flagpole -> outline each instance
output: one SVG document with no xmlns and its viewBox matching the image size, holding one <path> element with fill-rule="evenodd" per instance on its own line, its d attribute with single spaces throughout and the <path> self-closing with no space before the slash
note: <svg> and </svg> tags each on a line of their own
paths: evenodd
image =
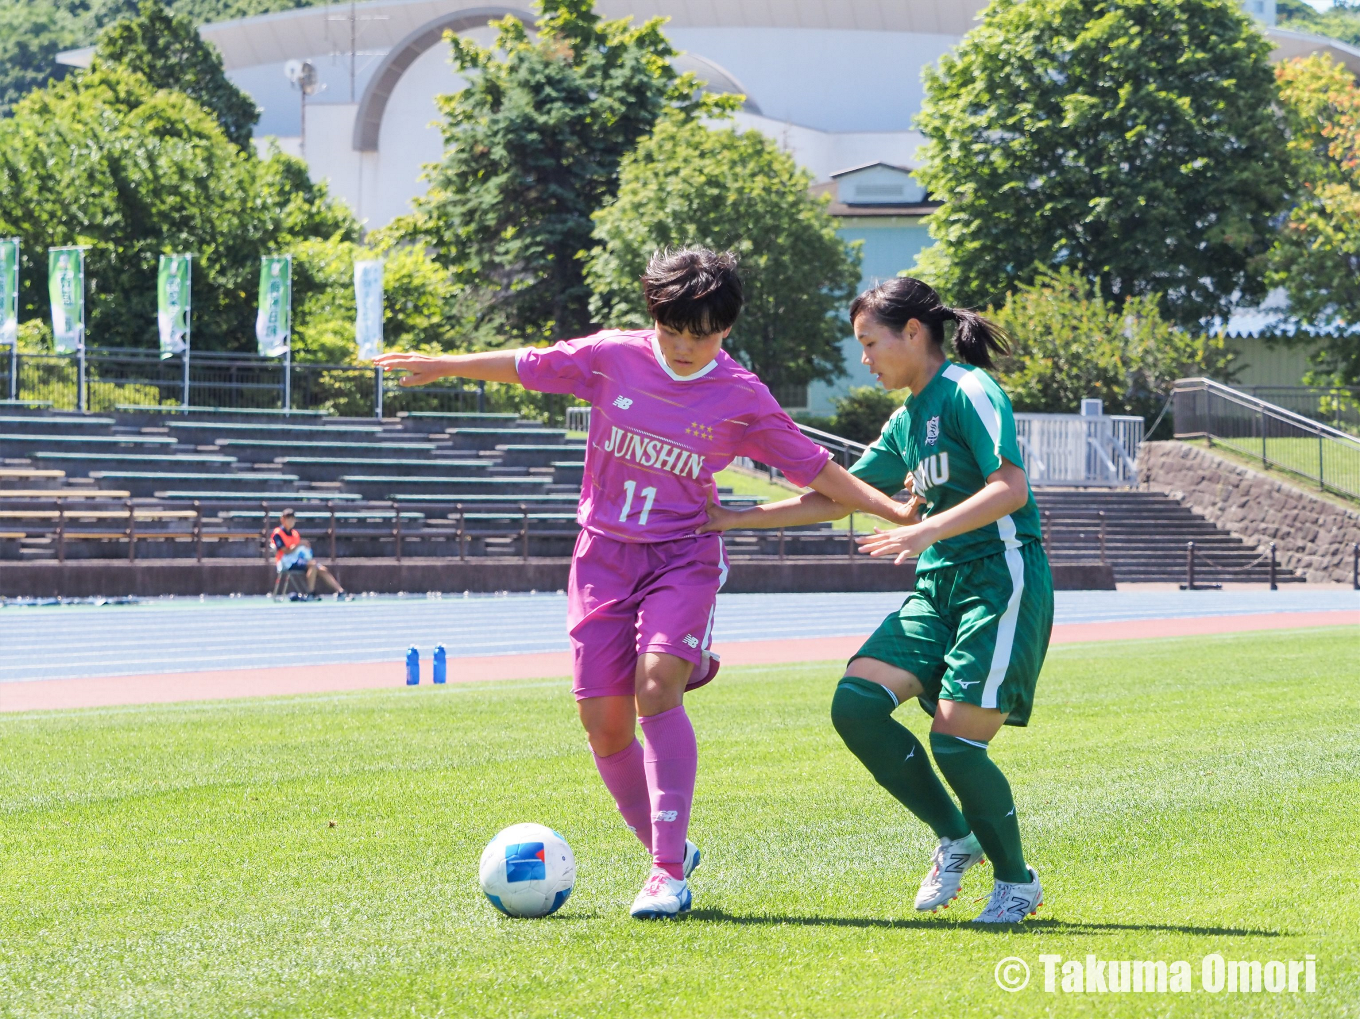
<svg viewBox="0 0 1360 1019">
<path fill-rule="evenodd" d="M 16 403 L 18 399 L 18 339 L 16 330 L 11 346 L 10 365 L 10 390 L 9 399 Z M 19 238 L 12 238 L 14 249 L 15 265 L 13 275 L 14 284 L 15 320 L 17 324 L 18 280 L 19 275 L 20 247 Z M 9 309 L 5 309 L 6 313 L 8 316 Z"/>
<path fill-rule="evenodd" d="M 284 416 L 291 416 L 291 347 L 292 333 L 291 310 L 291 279 L 292 257 L 290 253 L 287 257 L 288 278 L 287 299 L 287 345 L 285 351 L 285 361 Z"/>
<path fill-rule="evenodd" d="M 78 392 L 78 408 L 80 413 L 86 413 L 88 409 L 86 362 L 85 301 L 84 261 L 83 256 L 84 246 L 78 249 L 80 253 L 79 298 L 78 357 L 79 361 Z"/>
<path fill-rule="evenodd" d="M 187 412 L 190 402 L 190 350 L 192 303 L 191 295 L 192 277 L 192 254 L 186 256 L 187 263 L 189 292 L 186 296 L 189 309 L 185 316 L 185 328 L 183 362 L 183 385 L 182 406 Z"/>
</svg>

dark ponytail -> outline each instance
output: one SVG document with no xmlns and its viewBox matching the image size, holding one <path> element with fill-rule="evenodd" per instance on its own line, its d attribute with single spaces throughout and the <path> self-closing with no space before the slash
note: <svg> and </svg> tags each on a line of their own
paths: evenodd
<svg viewBox="0 0 1360 1019">
<path fill-rule="evenodd" d="M 947 307 L 928 284 L 912 277 L 893 277 L 858 295 L 850 305 L 849 314 L 852 323 L 862 314 L 869 314 L 880 323 L 898 332 L 904 330 L 910 320 L 915 319 L 923 323 L 936 345 L 944 344 L 944 322 L 954 322 L 953 347 L 958 356 L 968 364 L 984 368 L 993 368 L 992 354 L 1009 354 L 1008 337 L 1004 330 L 973 310 Z"/>
</svg>

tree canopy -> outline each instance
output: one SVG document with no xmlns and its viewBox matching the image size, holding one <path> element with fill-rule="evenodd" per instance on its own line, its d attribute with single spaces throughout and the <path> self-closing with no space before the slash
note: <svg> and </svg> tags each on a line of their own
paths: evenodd
<svg viewBox="0 0 1360 1019">
<path fill-rule="evenodd" d="M 1263 295 L 1264 257 L 1288 195 L 1288 169 L 1268 43 L 1231 0 L 993 0 L 976 27 L 926 75 L 926 97 L 918 123 L 928 140 L 918 178 L 943 205 L 929 220 L 935 244 L 921 255 L 919 273 L 939 284 L 954 304 L 983 305 L 1002 301 L 1009 290 L 1059 266 L 1079 271 L 1113 303 L 1153 293 L 1161 295 L 1163 313 L 1187 325 L 1226 313 L 1234 302 Z"/>
<path fill-rule="evenodd" d="M 200 255 L 193 277 L 195 347 L 224 350 L 252 350 L 255 291 L 260 256 L 307 238 L 357 239 L 358 227 L 351 214 L 310 179 L 301 161 L 275 152 L 265 161 L 229 142 L 214 116 L 182 93 L 156 88 L 134 72 L 117 64 L 98 67 L 31 93 L 0 126 L 0 234 L 20 236 L 22 248 L 20 318 L 47 318 L 46 249 L 50 246 L 87 244 L 87 314 L 91 344 L 106 346 L 154 346 L 156 265 L 161 253 L 190 252 Z"/>
<path fill-rule="evenodd" d="M 120 64 L 137 73 L 154 87 L 174 89 L 187 95 L 213 114 L 230 140 L 242 148 L 251 145 L 252 128 L 259 118 L 259 112 L 252 99 L 227 80 L 220 54 L 201 39 L 192 21 L 183 15 L 172 14 L 159 0 L 142 0 L 138 16 L 119 21 L 100 36 L 95 53 L 95 62 Z"/>
<path fill-rule="evenodd" d="M 1083 398 L 1101 398 L 1106 413 L 1142 415 L 1149 425 L 1161 409 L 1176 378 L 1206 375 L 1231 381 L 1233 356 L 1221 336 L 1179 330 L 1160 314 L 1158 295 L 1146 293 L 1117 303 L 1105 297 L 1099 284 L 1067 267 L 1015 288 L 1002 308 L 990 310 L 987 315 L 1012 336 L 1011 354 L 998 360 L 998 376 L 1018 411 L 1075 413 Z"/>
<path fill-rule="evenodd" d="M 1284 288 L 1288 296 L 1291 316 L 1306 328 L 1300 340 L 1324 342 L 1317 360 L 1317 381 L 1360 385 L 1360 90 L 1349 70 L 1324 55 L 1283 62 L 1277 70 L 1299 190 L 1297 200 L 1281 229 L 1271 255 L 1270 283 Z"/>
<path fill-rule="evenodd" d="M 859 250 L 840 239 L 822 201 L 808 194 L 811 177 L 771 140 L 756 131 L 716 130 L 670 115 L 623 160 L 617 199 L 596 214 L 596 241 L 587 276 L 595 295 L 590 306 L 595 319 L 609 326 L 650 325 L 638 280 L 651 254 L 659 248 L 701 245 L 738 254 L 746 304 L 725 347 L 772 387 L 833 378 L 844 373 L 840 341 L 851 332 L 843 313 L 860 280 Z"/>
<path fill-rule="evenodd" d="M 429 192 L 415 203 L 414 215 L 398 222 L 393 232 L 433 247 L 466 291 L 481 294 L 481 318 L 510 340 L 534 342 L 587 332 L 592 323 L 581 255 L 591 246 L 592 214 L 615 195 L 620 161 L 667 108 L 690 115 L 730 108 L 736 100 L 704 96 L 691 75 L 677 76 L 668 61 L 675 54 L 661 31 L 662 18 L 635 26 L 629 20 L 603 21 L 593 11 L 593 0 L 540 0 L 536 36 L 514 17 L 497 22 L 498 38 L 492 49 L 450 34 L 454 65 L 469 81 L 464 90 L 440 99 L 447 153 L 428 173 Z"/>
</svg>

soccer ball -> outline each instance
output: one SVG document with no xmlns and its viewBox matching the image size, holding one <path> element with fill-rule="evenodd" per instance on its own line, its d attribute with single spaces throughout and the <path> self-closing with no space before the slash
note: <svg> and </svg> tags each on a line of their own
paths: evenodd
<svg viewBox="0 0 1360 1019">
<path fill-rule="evenodd" d="M 479 873 L 481 889 L 493 906 L 510 917 L 538 917 L 550 915 L 564 904 L 573 890 L 576 866 L 571 848 L 560 834 L 545 826 L 531 823 L 522 823 L 508 827 L 497 834 L 482 852 Z"/>
</svg>

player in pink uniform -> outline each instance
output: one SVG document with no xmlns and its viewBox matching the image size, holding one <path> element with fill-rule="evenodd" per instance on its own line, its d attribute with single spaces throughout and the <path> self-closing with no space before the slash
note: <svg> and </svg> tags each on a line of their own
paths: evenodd
<svg viewBox="0 0 1360 1019">
<path fill-rule="evenodd" d="M 574 692 L 600 775 L 628 826 L 652 855 L 653 869 L 631 909 L 635 917 L 670 917 L 688 912 L 692 897 L 686 880 L 700 856 L 687 834 L 697 766 L 696 736 L 682 704 L 685 691 L 713 680 L 719 661 L 710 651 L 717 594 L 728 570 L 720 534 L 696 534 L 717 494 L 712 475 L 743 455 L 777 467 L 797 485 L 812 487 L 840 504 L 906 523 L 908 511 L 832 462 L 827 451 L 803 435 L 756 376 L 720 349 L 743 305 L 734 257 L 696 248 L 654 255 L 642 279 L 655 329 L 606 331 L 540 348 L 440 357 L 392 353 L 375 359 L 384 368 L 410 371 L 402 385 L 424 384 L 447 376 L 519 383 L 532 390 L 571 394 L 593 406 L 578 519 L 581 526 L 569 583 L 569 631 L 574 657 Z M 646 750 L 634 735 L 640 723 Z"/>
</svg>

